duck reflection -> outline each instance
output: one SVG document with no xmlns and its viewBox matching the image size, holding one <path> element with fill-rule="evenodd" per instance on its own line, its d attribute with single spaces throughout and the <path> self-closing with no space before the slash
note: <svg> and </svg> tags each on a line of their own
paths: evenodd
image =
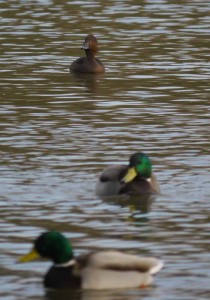
<svg viewBox="0 0 210 300">
<path fill-rule="evenodd" d="M 100 197 L 103 201 L 109 203 L 113 204 L 118 205 L 121 207 L 126 207 L 128 208 L 130 213 L 129 217 L 129 221 L 133 222 L 137 224 L 148 222 L 149 218 L 149 212 L 151 211 L 152 205 L 154 201 L 158 195 L 156 194 L 143 194 L 145 195 L 131 196 L 127 195 L 107 196 Z"/>
<path fill-rule="evenodd" d="M 86 89 L 85 91 L 88 93 L 95 93 L 100 82 L 100 81 L 104 76 L 104 74 L 100 74 L 82 73 L 70 73 L 70 78 L 73 82 L 74 81 L 75 86 L 82 87 Z"/>
<path fill-rule="evenodd" d="M 58 290 L 48 289 L 50 290 L 46 290 L 45 298 L 48 300 L 69 300 L 67 299 L 76 300 L 82 300 L 82 294 L 80 290 L 72 289 Z"/>
<path fill-rule="evenodd" d="M 125 290 L 118 291 L 113 290 L 107 291 L 84 290 L 76 290 L 68 289 L 66 290 L 47 290 L 45 295 L 45 299 L 48 300 L 99 300 L 117 300 L 115 299 L 127 300 L 128 298 L 128 294 L 127 296 Z M 138 292 L 139 294 L 139 290 L 138 288 Z"/>
</svg>

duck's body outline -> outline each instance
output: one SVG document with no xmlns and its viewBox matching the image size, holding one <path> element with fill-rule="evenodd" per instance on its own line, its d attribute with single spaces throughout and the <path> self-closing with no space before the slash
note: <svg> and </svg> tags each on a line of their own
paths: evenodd
<svg viewBox="0 0 210 300">
<path fill-rule="evenodd" d="M 153 275 L 159 271 L 163 266 L 163 262 L 160 260 L 153 257 L 145 257 L 137 255 L 129 254 L 116 250 L 105 250 L 93 252 L 74 257 L 71 245 L 67 239 L 60 233 L 56 231 L 48 231 L 39 236 L 35 241 L 35 245 L 31 252 L 20 259 L 19 262 L 25 262 L 33 260 L 39 257 L 44 257 L 52 260 L 53 264 L 44 277 L 44 283 L 45 287 L 54 289 L 77 288 L 88 290 L 96 290 L 115 289 L 141 287 L 150 285 L 153 280 Z"/>
<path fill-rule="evenodd" d="M 152 171 L 152 167 L 151 162 L 149 158 L 146 154 L 140 152 L 133 154 L 130 158 L 130 162 L 128 165 L 112 165 L 105 168 L 100 175 L 96 185 L 96 194 L 102 196 L 112 196 L 122 194 L 134 195 L 154 193 L 160 194 L 160 189 L 159 184 L 155 174 Z M 138 161 L 138 157 L 140 157 L 140 162 L 145 161 L 145 165 L 138 171 L 136 166 L 141 165 Z M 131 159 L 135 158 L 134 162 L 131 163 Z M 133 171 L 134 173 L 130 178 L 130 175 Z"/>
<path fill-rule="evenodd" d="M 82 49 L 84 49 L 86 56 L 82 57 L 79 58 L 72 62 L 70 66 L 70 72 L 73 73 L 105 73 L 105 68 L 103 64 L 100 60 L 101 59 L 96 58 L 96 54 L 98 50 L 98 46 L 97 39 L 91 34 L 90 34 L 86 37 L 83 47 L 82 45 Z"/>
</svg>

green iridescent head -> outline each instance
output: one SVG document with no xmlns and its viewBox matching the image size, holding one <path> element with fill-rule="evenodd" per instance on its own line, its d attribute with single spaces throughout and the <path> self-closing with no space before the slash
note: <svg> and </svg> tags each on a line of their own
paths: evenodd
<svg viewBox="0 0 210 300">
<path fill-rule="evenodd" d="M 130 157 L 130 159 L 129 166 L 127 174 L 124 177 L 122 181 L 125 183 L 127 183 L 133 180 L 137 175 L 142 178 L 144 179 L 148 179 L 151 177 L 152 173 L 152 164 L 149 158 L 146 154 L 139 152 L 134 154 Z"/>
<path fill-rule="evenodd" d="M 33 260 L 39 257 L 47 258 L 51 260 L 56 264 L 62 264 L 67 262 L 73 258 L 73 252 L 72 247 L 69 241 L 60 233 L 56 231 L 49 231 L 42 234 L 36 239 L 34 243 L 34 247 L 32 251 L 20 259 L 20 262 L 25 262 Z"/>
</svg>

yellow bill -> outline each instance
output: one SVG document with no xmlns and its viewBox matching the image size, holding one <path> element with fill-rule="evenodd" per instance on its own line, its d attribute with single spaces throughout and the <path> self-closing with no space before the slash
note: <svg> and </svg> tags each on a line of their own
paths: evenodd
<svg viewBox="0 0 210 300">
<path fill-rule="evenodd" d="M 123 178 L 122 181 L 125 183 L 127 183 L 133 180 L 137 175 L 137 173 L 134 167 L 133 168 L 129 168 L 127 173 L 126 174 Z"/>
<path fill-rule="evenodd" d="M 37 251 L 33 249 L 33 250 L 29 252 L 29 253 L 21 257 L 18 261 L 19 262 L 27 262 L 35 260 L 39 258 L 40 258 L 40 256 Z"/>
</svg>

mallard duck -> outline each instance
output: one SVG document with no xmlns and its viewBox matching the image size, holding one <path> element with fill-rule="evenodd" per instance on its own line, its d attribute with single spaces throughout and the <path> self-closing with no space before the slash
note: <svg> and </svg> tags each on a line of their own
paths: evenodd
<svg viewBox="0 0 210 300">
<path fill-rule="evenodd" d="M 99 179 L 96 185 L 96 194 L 103 196 L 109 196 L 121 194 L 126 194 L 135 195 L 153 193 L 160 193 L 159 185 L 155 175 L 152 172 L 152 164 L 150 158 L 144 153 L 139 152 L 131 155 L 130 160 L 128 165 L 116 165 L 110 166 L 104 169 L 101 174 Z"/>
<path fill-rule="evenodd" d="M 148 286 L 153 280 L 152 275 L 158 272 L 163 266 L 162 261 L 152 257 L 143 257 L 131 254 L 127 254 L 114 250 L 107 250 L 98 252 L 94 252 L 80 256 L 76 258 L 73 253 L 72 247 L 70 243 L 64 235 L 56 231 L 46 231 L 35 240 L 33 250 L 21 258 L 20 258 L 19 262 L 27 262 L 36 259 L 40 257 L 47 258 L 53 261 L 53 264 L 47 273 L 44 278 L 44 287 L 61 289 L 64 288 L 101 289 L 111 289 L 122 288 L 143 287 Z"/>
<path fill-rule="evenodd" d="M 89 34 L 86 38 L 83 46 L 82 47 L 85 51 L 86 56 L 76 59 L 70 66 L 70 72 L 83 73 L 103 73 L 105 72 L 105 68 L 102 62 L 97 58 L 95 56 L 98 50 L 98 46 L 97 39 L 91 34 Z"/>
</svg>

